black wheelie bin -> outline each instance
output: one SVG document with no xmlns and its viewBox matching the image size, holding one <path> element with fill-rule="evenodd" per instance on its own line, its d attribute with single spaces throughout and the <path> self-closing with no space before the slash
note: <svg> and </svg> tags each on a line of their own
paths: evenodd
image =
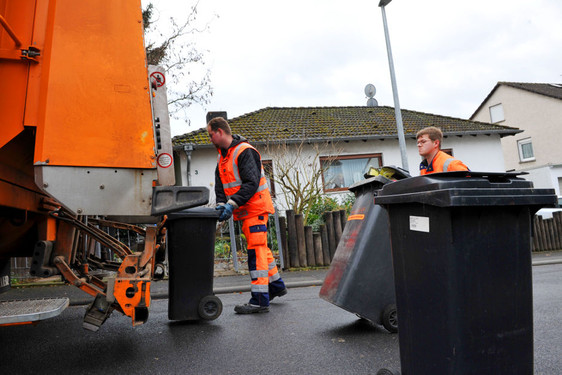
<svg viewBox="0 0 562 375">
<path fill-rule="evenodd" d="M 174 213 L 168 215 L 167 225 L 167 234 L 169 269 L 169 297 L 168 316 L 170 320 L 213 320 L 219 317 L 222 312 L 222 302 L 213 293 L 214 259 L 214 251 L 216 228 L 216 223 L 220 214 L 216 209 L 208 207 L 196 207 Z"/>
<path fill-rule="evenodd" d="M 331 303 L 374 323 L 383 325 L 389 332 L 395 333 L 399 330 L 396 315 L 395 295 L 390 242 L 388 215 L 383 208 L 374 204 L 373 199 L 377 191 L 393 180 L 380 175 L 356 183 L 349 188 L 356 196 L 356 200 L 353 206 L 319 295 L 323 299 Z M 392 177 L 403 178 L 410 177 L 404 170 L 396 170 Z"/>
<path fill-rule="evenodd" d="M 531 243 L 532 217 L 540 207 L 552 205 L 557 201 L 553 189 L 534 189 L 532 183 L 519 177 L 517 173 L 449 172 L 416 177 L 386 185 L 375 199 L 375 203 L 383 205 L 389 213 L 391 242 L 399 324 L 400 361 L 402 374 L 533 374 L 533 317 L 531 267 Z M 397 373 L 382 368 L 378 374 Z"/>
</svg>

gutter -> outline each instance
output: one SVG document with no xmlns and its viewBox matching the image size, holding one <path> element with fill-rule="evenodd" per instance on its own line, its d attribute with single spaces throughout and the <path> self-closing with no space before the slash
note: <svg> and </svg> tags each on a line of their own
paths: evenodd
<svg viewBox="0 0 562 375">
<path fill-rule="evenodd" d="M 184 145 L 183 146 L 183 151 L 185 152 L 186 156 L 186 172 L 187 186 L 191 186 L 191 175 L 190 171 L 191 167 L 191 156 L 193 149 L 194 149 L 193 144 L 186 144 Z"/>
<path fill-rule="evenodd" d="M 282 144 L 318 143 L 331 142 L 336 143 L 354 141 L 383 140 L 390 139 L 388 140 L 398 139 L 397 134 L 382 134 L 380 135 L 367 135 L 349 136 L 327 137 L 327 136 L 311 138 L 304 137 L 300 138 L 274 139 L 268 141 L 247 139 L 252 145 Z M 515 128 L 499 130 L 478 130 L 468 131 L 450 132 L 444 133 L 444 137 L 463 136 L 468 136 L 489 135 L 498 134 L 502 138 L 506 136 L 511 136 L 523 132 L 523 130 Z M 210 143 L 208 144 L 197 144 L 197 148 L 203 149 L 215 147 Z M 408 139 L 415 139 L 415 134 L 407 134 L 404 136 Z M 183 145 L 184 151 L 186 146 L 194 147 L 193 143 Z"/>
</svg>

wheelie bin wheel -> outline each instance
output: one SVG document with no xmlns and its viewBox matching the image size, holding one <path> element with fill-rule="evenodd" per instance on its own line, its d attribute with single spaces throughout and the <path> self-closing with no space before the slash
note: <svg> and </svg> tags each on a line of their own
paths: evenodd
<svg viewBox="0 0 562 375">
<path fill-rule="evenodd" d="M 378 375 L 400 375 L 400 373 L 399 371 L 395 371 L 387 369 L 381 369 L 375 374 Z"/>
<path fill-rule="evenodd" d="M 199 303 L 198 309 L 198 313 L 201 318 L 205 320 L 213 320 L 217 318 L 221 315 L 223 307 L 221 300 L 217 297 L 213 295 L 209 295 L 202 298 Z"/>
<path fill-rule="evenodd" d="M 394 333 L 398 333 L 398 322 L 396 305 L 392 304 L 391 305 L 387 305 L 383 311 L 382 316 L 382 321 L 383 325 L 389 332 Z"/>
</svg>

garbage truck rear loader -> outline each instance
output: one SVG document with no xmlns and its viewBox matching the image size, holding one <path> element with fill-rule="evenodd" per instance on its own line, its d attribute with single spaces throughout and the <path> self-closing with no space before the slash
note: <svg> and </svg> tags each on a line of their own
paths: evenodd
<svg viewBox="0 0 562 375">
<path fill-rule="evenodd" d="M 0 0 L 0 147 L 0 291 L 10 288 L 10 258 L 15 257 L 32 257 L 31 274 L 37 277 L 47 277 L 59 274 L 67 281 L 96 298 L 86 314 L 84 327 L 96 330 L 114 309 L 131 317 L 134 326 L 146 322 L 150 302 L 150 281 L 161 274 L 160 262 L 165 244 L 164 213 L 208 203 L 207 188 L 176 187 L 166 99 L 164 71 L 157 67 L 147 67 L 143 39 L 141 0 Z M 132 249 L 110 236 L 106 228 L 136 232 L 145 239 L 140 249 Z M 0 325 L 36 320 L 45 315 L 3 315 L 0 305 Z M 103 279 L 91 269 L 116 271 L 112 277 Z M 100 256 L 100 248 L 114 255 L 116 259 Z M 60 312 L 69 301 L 55 301 Z"/>
</svg>

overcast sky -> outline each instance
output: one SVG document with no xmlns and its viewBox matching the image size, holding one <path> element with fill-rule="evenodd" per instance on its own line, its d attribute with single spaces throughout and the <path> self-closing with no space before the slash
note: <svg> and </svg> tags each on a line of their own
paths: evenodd
<svg viewBox="0 0 562 375">
<path fill-rule="evenodd" d="M 179 135 L 205 126 L 206 111 L 226 111 L 231 118 L 267 107 L 366 106 L 365 84 L 374 83 L 379 105 L 394 106 L 381 11 L 376 0 L 289 0 L 281 1 L 259 0 L 200 0 L 198 22 L 212 21 L 210 31 L 196 36 L 200 50 L 209 50 L 206 60 L 211 70 L 214 94 L 211 103 L 204 108 L 196 106 L 189 110 L 190 128 L 181 120 L 172 120 L 172 135 Z M 394 0 L 386 7 L 386 11 L 401 108 L 467 119 L 472 114 L 498 81 L 562 83 L 562 0 L 430 0 Z M 193 2 L 188 0 L 152 0 L 161 19 L 185 14 Z"/>
</svg>

